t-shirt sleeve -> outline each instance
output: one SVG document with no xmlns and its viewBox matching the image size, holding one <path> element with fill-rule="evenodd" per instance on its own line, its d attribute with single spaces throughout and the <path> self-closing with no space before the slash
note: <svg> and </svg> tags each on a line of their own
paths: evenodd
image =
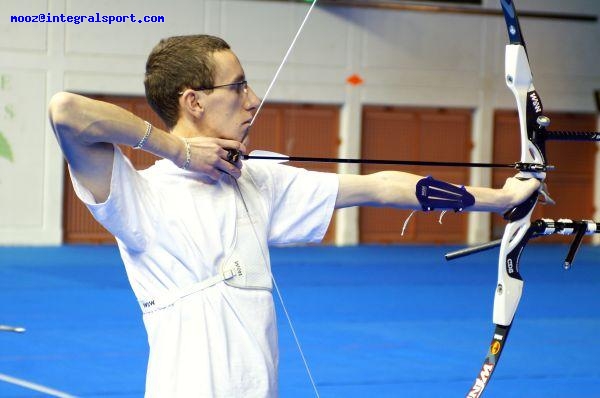
<svg viewBox="0 0 600 398">
<path fill-rule="evenodd" d="M 285 165 L 271 164 L 268 168 L 272 180 L 269 186 L 270 196 L 270 207 L 269 244 L 313 243 L 320 242 L 325 234 L 332 216 L 337 196 L 339 181 L 336 174 L 311 171 Z"/>
<path fill-rule="evenodd" d="M 86 206 L 97 221 L 128 248 L 135 251 L 144 250 L 148 240 L 151 222 L 150 218 L 152 202 L 150 198 L 150 188 L 147 182 L 132 165 L 128 158 L 124 156 L 119 148 L 115 146 L 109 197 L 103 203 L 98 203 L 91 192 L 80 183 L 74 175 L 70 173 L 75 193 Z"/>
</svg>

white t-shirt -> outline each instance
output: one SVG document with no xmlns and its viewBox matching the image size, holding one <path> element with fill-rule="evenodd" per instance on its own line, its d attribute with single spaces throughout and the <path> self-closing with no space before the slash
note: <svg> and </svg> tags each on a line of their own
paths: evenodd
<svg viewBox="0 0 600 398">
<path fill-rule="evenodd" d="M 110 192 L 106 202 L 96 203 L 91 193 L 72 176 L 75 191 L 97 220 L 115 236 L 134 293 L 140 301 L 180 291 L 217 274 L 219 265 L 226 258 L 236 232 L 236 223 L 247 215 L 236 206 L 236 192 L 231 177 L 225 177 L 214 184 L 205 184 L 195 177 L 194 173 L 182 170 L 168 160 L 161 160 L 149 169 L 138 172 L 116 146 Z M 146 397 L 158 398 L 199 397 L 238 397 L 251 398 L 276 397 L 278 355 L 275 310 L 271 292 L 267 290 L 236 288 L 221 282 L 177 301 L 172 306 L 143 315 L 150 348 L 146 386 Z M 338 180 L 335 174 L 313 172 L 302 169 L 260 161 L 246 161 L 238 182 L 245 197 L 251 196 L 259 206 L 253 209 L 266 224 L 257 230 L 270 245 L 321 241 L 332 215 L 338 188 Z"/>
</svg>

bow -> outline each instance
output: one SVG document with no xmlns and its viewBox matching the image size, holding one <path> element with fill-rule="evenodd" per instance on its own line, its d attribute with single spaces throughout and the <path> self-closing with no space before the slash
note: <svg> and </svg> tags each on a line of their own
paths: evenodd
<svg viewBox="0 0 600 398">
<path fill-rule="evenodd" d="M 576 236 L 565 261 L 565 268 L 570 267 L 574 256 L 584 234 L 597 233 L 598 224 L 591 221 L 553 220 L 537 220 L 531 223 L 531 215 L 537 202 L 537 192 L 523 203 L 504 215 L 508 221 L 501 241 L 498 265 L 498 279 L 494 297 L 493 318 L 495 328 L 492 340 L 480 371 L 466 398 L 477 398 L 481 396 L 497 365 L 506 343 L 521 296 L 523 287 L 523 280 L 519 272 L 519 260 L 524 247 L 532 237 L 554 233 L 575 234 Z M 543 184 L 547 171 L 530 167 L 537 164 L 546 165 L 545 141 L 549 139 L 560 140 L 597 141 L 599 133 L 547 131 L 550 120 L 544 115 L 541 99 L 534 87 L 527 51 L 516 11 L 512 0 L 500 0 L 507 28 L 510 43 L 506 45 L 505 60 L 505 77 L 507 85 L 515 97 L 518 111 L 521 142 L 520 172 L 516 177 L 524 179 L 537 178 L 542 184 L 541 193 L 551 202 Z M 493 242 L 481 246 L 463 251 L 458 256 L 470 254 L 496 246 L 498 242 Z"/>
<path fill-rule="evenodd" d="M 504 349 L 521 296 L 523 287 L 523 280 L 519 272 L 519 262 L 522 251 L 532 237 L 554 233 L 577 234 L 565 263 L 570 266 L 583 234 L 600 233 L 600 224 L 586 221 L 558 220 L 538 220 L 532 223 L 531 216 L 538 200 L 538 191 L 524 202 L 504 215 L 508 222 L 501 242 L 493 242 L 474 248 L 463 250 L 459 256 L 473 253 L 500 245 L 500 252 L 498 264 L 498 279 L 494 300 L 493 320 L 495 327 L 493 338 L 481 369 L 473 385 L 468 393 L 466 398 L 476 398 L 480 397 L 488 383 Z M 539 193 L 545 197 L 547 202 L 552 202 L 545 190 L 546 171 L 552 168 L 546 164 L 545 141 L 549 139 L 558 140 L 600 141 L 600 133 L 549 131 L 545 130 L 550 121 L 543 113 L 542 103 L 534 85 L 526 47 L 515 8 L 512 0 L 500 0 L 509 36 L 509 43 L 506 47 L 505 60 L 505 77 L 507 85 L 515 97 L 518 111 L 521 142 L 521 152 L 520 161 L 509 165 L 481 165 L 480 167 L 498 166 L 503 167 L 509 166 L 520 170 L 516 178 L 527 179 L 535 178 L 543 184 Z M 240 158 L 260 158 L 281 161 L 293 160 L 356 163 L 365 161 L 360 159 L 294 158 L 277 154 L 245 155 L 235 151 L 229 151 L 228 160 L 236 161 Z M 251 122 L 252 126 L 292 49 L 317 0 L 313 0 L 311 5 L 263 98 Z M 273 277 L 273 282 L 317 398 L 319 394 L 277 285 Z M 375 162 L 385 163 L 410 162 L 377 160 Z"/>
<path fill-rule="evenodd" d="M 493 320 L 495 327 L 493 338 L 481 369 L 467 396 L 469 398 L 477 398 L 481 396 L 494 371 L 504 347 L 522 294 L 523 280 L 519 272 L 519 258 L 531 235 L 529 229 L 531 216 L 537 201 L 537 193 L 504 216 L 509 222 L 505 228 L 500 247 L 498 266 L 498 279 L 494 297 Z M 501 0 L 501 5 L 504 13 L 510 41 L 506 46 L 505 61 L 505 74 L 506 84 L 515 96 L 518 111 L 521 143 L 521 154 L 520 161 L 525 165 L 516 177 L 521 178 L 536 178 L 543 182 L 546 175 L 545 171 L 535 172 L 527 168 L 528 163 L 546 164 L 545 149 L 543 135 L 547 122 L 542 113 L 543 109 L 539 96 L 533 85 L 533 81 L 525 44 L 513 2 L 509 0 Z"/>
</svg>

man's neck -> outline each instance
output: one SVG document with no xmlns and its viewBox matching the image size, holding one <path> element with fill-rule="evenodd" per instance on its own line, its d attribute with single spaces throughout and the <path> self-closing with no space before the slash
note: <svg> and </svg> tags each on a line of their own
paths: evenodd
<svg viewBox="0 0 600 398">
<path fill-rule="evenodd" d="M 199 136 L 206 136 L 206 134 L 203 134 L 199 127 L 195 124 L 185 120 L 181 120 L 169 131 L 174 135 L 183 138 L 191 138 Z"/>
</svg>

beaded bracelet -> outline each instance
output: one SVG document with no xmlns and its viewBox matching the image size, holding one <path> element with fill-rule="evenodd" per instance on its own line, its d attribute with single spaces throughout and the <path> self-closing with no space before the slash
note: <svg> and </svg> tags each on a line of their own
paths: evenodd
<svg viewBox="0 0 600 398">
<path fill-rule="evenodd" d="M 148 139 L 152 131 L 152 124 L 147 121 L 143 121 L 146 125 L 146 130 L 144 135 L 140 141 L 132 148 L 136 149 L 140 149 L 144 146 Z"/>
<path fill-rule="evenodd" d="M 185 138 L 183 138 L 184 144 L 185 144 L 186 154 L 186 159 L 185 163 L 181 166 L 181 169 L 186 170 L 187 170 L 190 165 L 191 161 L 191 149 L 189 141 Z"/>
</svg>

